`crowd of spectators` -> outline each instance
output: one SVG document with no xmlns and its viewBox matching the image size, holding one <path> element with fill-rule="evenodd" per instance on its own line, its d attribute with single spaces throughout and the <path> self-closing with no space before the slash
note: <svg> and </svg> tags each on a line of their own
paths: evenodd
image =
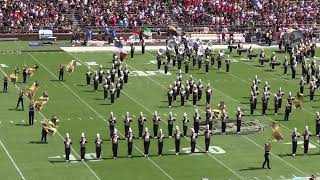
<svg viewBox="0 0 320 180">
<path fill-rule="evenodd" d="M 88 26 L 133 28 L 143 26 L 166 26 L 172 24 L 186 26 L 215 26 L 219 25 L 232 26 L 274 25 L 279 24 L 320 24 L 320 7 L 319 0 L 214 0 L 44 0 L 4 0 L 0 2 L 0 32 L 4 29 L 11 31 L 22 30 L 31 32 L 40 28 L 47 27 L 59 27 L 60 29 L 69 30 L 76 26 Z"/>
</svg>

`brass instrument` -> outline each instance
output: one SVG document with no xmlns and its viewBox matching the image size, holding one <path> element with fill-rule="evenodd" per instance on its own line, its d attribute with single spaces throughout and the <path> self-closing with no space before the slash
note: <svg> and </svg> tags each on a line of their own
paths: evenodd
<svg viewBox="0 0 320 180">
<path fill-rule="evenodd" d="M 297 93 L 296 97 L 293 97 L 292 105 L 295 109 L 299 108 L 302 109 L 302 105 L 303 105 L 304 98 L 303 94 L 302 94 L 298 92 Z"/>
<path fill-rule="evenodd" d="M 276 122 L 273 122 L 271 126 L 272 130 L 272 140 L 276 141 L 283 140 L 284 138 L 281 132 L 280 127 Z"/>
</svg>

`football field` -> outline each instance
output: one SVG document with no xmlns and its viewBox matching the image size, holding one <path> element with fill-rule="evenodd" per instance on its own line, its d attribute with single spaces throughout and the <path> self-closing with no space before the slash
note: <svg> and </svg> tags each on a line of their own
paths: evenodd
<svg viewBox="0 0 320 180">
<path fill-rule="evenodd" d="M 103 88 L 100 84 L 98 91 L 94 91 L 92 85 L 87 87 L 85 74 L 88 66 L 93 70 L 98 70 L 101 64 L 106 72 L 111 66 L 113 52 L 65 52 L 55 45 L 47 47 L 28 47 L 26 42 L 0 42 L 0 51 L 1 87 L 3 77 L 14 72 L 15 67 L 22 69 L 24 64 L 31 68 L 36 63 L 39 67 L 32 77 L 28 78 L 27 83 L 22 83 L 22 71 L 16 85 L 9 83 L 8 93 L 0 93 L 0 180 L 34 180 L 38 179 L 55 180 L 75 179 L 80 180 L 166 180 L 199 180 L 204 177 L 210 180 L 246 179 L 244 180 L 291 179 L 313 175 L 320 176 L 319 160 L 320 156 L 319 137 L 311 136 L 309 155 L 303 156 L 303 137 L 299 139 L 299 146 L 296 158 L 291 156 L 291 133 L 295 126 L 302 135 L 305 126 L 309 126 L 310 132 L 315 133 L 315 114 L 320 108 L 320 97 L 318 89 L 314 101 L 309 101 L 309 85 L 305 86 L 303 109 L 293 109 L 288 121 L 284 121 L 284 107 L 278 115 L 274 115 L 273 94 L 270 97 L 266 116 L 261 115 L 261 94 L 258 98 L 257 110 L 251 117 L 249 99 L 251 83 L 256 74 L 261 81 L 259 88 L 260 92 L 266 80 L 271 86 L 271 90 L 274 94 L 281 87 L 285 92 L 284 103 L 289 92 L 295 95 L 299 88 L 301 65 L 298 65 L 298 74 L 296 79 L 291 79 L 291 71 L 284 76 L 282 66 L 277 66 L 273 72 L 268 62 L 264 67 L 260 67 L 258 61 L 246 62 L 246 53 L 240 57 L 234 52 L 230 56 L 235 60 L 231 63 L 230 72 L 225 72 L 225 63 L 222 64 L 222 69 L 217 71 L 217 65 L 210 66 L 209 74 L 205 74 L 204 63 L 202 69 L 190 66 L 189 75 L 182 73 L 184 83 L 192 75 L 196 82 L 200 79 L 206 84 L 210 83 L 212 88 L 211 107 L 216 108 L 220 102 L 224 101 L 230 119 L 226 135 L 221 135 L 218 122 L 211 140 L 209 153 L 204 153 L 205 144 L 203 135 L 197 138 L 196 154 L 190 155 L 190 136 L 183 138 L 181 142 L 181 155 L 175 156 L 174 139 L 166 138 L 164 142 L 164 156 L 157 156 L 157 139 L 151 139 L 149 159 L 143 156 L 143 139 L 134 139 L 133 158 L 127 158 L 127 142 L 124 138 L 124 128 L 123 117 L 127 111 L 132 115 L 133 121 L 131 125 L 134 135 L 138 136 L 138 127 L 137 120 L 140 112 L 144 113 L 147 119 L 145 126 L 152 130 L 152 115 L 156 110 L 162 119 L 160 126 L 167 137 L 167 122 L 169 111 L 174 112 L 176 119 L 174 126 L 182 127 L 183 112 L 187 113 L 190 119 L 189 127 L 192 127 L 195 108 L 189 100 L 184 107 L 180 107 L 180 96 L 172 107 L 168 108 L 167 88 L 177 79 L 178 69 L 170 65 L 168 75 L 164 74 L 163 66 L 158 71 L 155 60 L 157 52 L 148 51 L 143 55 L 138 51 L 133 59 L 127 58 L 124 62 L 130 70 L 129 81 L 113 105 L 103 98 Z M 38 98 L 47 90 L 50 99 L 43 109 L 35 114 L 35 125 L 28 127 L 28 98 L 24 98 L 25 111 L 15 110 L 19 89 L 26 90 L 37 80 L 40 85 L 34 99 Z M 271 143 L 271 169 L 262 169 L 265 142 L 271 138 L 272 133 L 271 124 L 275 121 L 279 124 L 284 140 Z M 113 161 L 108 121 L 111 110 L 117 117 L 116 127 L 120 133 L 121 140 L 118 148 L 119 159 Z M 40 144 L 41 132 L 40 120 L 49 119 L 55 114 L 60 120 L 58 131 L 54 136 L 48 136 L 48 144 Z M 73 74 L 65 73 L 64 82 L 58 81 L 60 64 L 68 64 L 73 58 L 78 62 Z M 235 114 L 238 106 L 244 111 L 243 126 L 244 133 L 235 135 Z M 65 162 L 63 139 L 68 132 L 73 142 L 70 164 Z M 95 141 L 96 133 L 100 133 L 103 139 L 102 150 L 103 161 L 95 161 Z M 83 131 L 88 141 L 85 162 L 80 161 L 80 136 Z M 205 118 L 205 96 L 197 105 L 203 121 Z M 282 61 L 287 54 L 277 51 L 277 58 Z M 265 49 L 268 58 L 275 49 Z M 320 58 L 320 51 L 318 47 L 316 57 Z M 181 71 L 184 72 L 184 64 Z"/>
</svg>

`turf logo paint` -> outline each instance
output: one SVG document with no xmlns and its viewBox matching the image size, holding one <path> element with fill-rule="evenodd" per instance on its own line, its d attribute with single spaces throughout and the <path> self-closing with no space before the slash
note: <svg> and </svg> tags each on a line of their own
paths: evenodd
<svg viewBox="0 0 320 180">
<path fill-rule="evenodd" d="M 96 159 L 96 153 L 86 153 L 85 155 L 85 159 L 88 161 L 100 161 Z M 71 153 L 69 157 L 70 163 L 79 163 L 80 161 L 76 159 L 74 155 L 72 154 Z M 61 156 L 56 156 L 48 157 L 48 158 L 50 162 L 54 162 L 55 160 L 53 159 L 58 159 L 65 158 L 65 155 Z"/>
<path fill-rule="evenodd" d="M 100 64 L 98 64 L 94 61 L 90 61 L 88 62 L 84 62 L 89 66 L 98 66 Z"/>
<path fill-rule="evenodd" d="M 317 148 L 315 144 L 312 144 L 310 141 L 309 143 L 309 147 L 310 149 L 314 149 Z M 302 141 L 297 141 L 297 144 L 302 146 L 299 147 L 304 148 L 303 144 L 305 143 Z M 289 142 L 287 143 L 282 143 L 286 145 L 291 145 L 292 143 L 293 142 Z"/>
<path fill-rule="evenodd" d="M 155 71 L 131 71 L 129 75 L 129 76 L 136 77 L 141 77 L 152 76 L 167 75 L 167 76 L 172 74 L 169 71 L 167 74 L 163 73 L 165 72 L 161 70 L 157 70 Z"/>
<path fill-rule="evenodd" d="M 242 121 L 241 129 L 241 133 L 240 134 L 246 135 L 250 134 L 254 134 L 259 133 L 263 131 L 263 127 L 259 120 L 249 120 L 247 121 Z M 236 130 L 237 128 L 236 124 L 236 120 L 231 120 L 229 119 L 226 125 L 226 134 L 236 134 Z M 213 126 L 212 128 L 213 134 L 220 135 L 221 133 L 221 122 L 220 120 L 216 120 L 213 122 Z M 200 124 L 200 128 L 199 135 L 203 135 L 205 130 L 205 125 L 206 127 L 205 121 L 202 121 Z"/>
<path fill-rule="evenodd" d="M 212 154 L 225 154 L 226 152 L 225 150 L 218 146 L 209 146 L 209 148 L 208 152 Z M 191 152 L 191 148 L 189 147 L 184 147 L 186 148 L 181 148 L 181 152 L 185 154 L 190 154 Z M 193 155 L 203 155 L 199 149 L 195 148 L 195 154 Z M 175 152 L 175 150 L 173 149 L 168 151 Z"/>
</svg>

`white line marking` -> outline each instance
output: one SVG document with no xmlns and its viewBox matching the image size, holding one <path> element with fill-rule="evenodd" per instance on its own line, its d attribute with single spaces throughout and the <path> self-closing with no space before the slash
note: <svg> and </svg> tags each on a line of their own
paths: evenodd
<svg viewBox="0 0 320 180">
<path fill-rule="evenodd" d="M 62 81 L 62 85 L 66 88 L 75 96 L 83 103 L 88 107 L 103 120 L 106 122 L 109 122 L 103 117 L 95 110 L 85 101 L 78 95 L 68 86 L 63 82 Z M 152 159 L 148 158 L 149 161 L 161 171 L 166 175 L 169 179 L 174 180 L 169 174 L 162 169 L 159 165 L 155 163 Z M 28 53 L 32 58 L 48 72 L 54 77 L 57 78 L 55 74 L 54 74 L 45 66 L 38 61 L 32 54 Z M 135 145 L 134 146 L 141 154 L 145 154 Z M 84 64 L 81 60 L 72 55 L 73 54 L 67 53 L 69 54 L 75 58 L 83 64 Z M 124 137 L 120 132 L 118 132 L 120 135 Z"/>
<path fill-rule="evenodd" d="M 0 124 L 2 124 L 2 121 L 0 121 Z"/>
<path fill-rule="evenodd" d="M 13 121 L 10 121 L 10 123 L 13 123 Z"/>
<path fill-rule="evenodd" d="M 254 179 L 261 180 L 259 178 L 255 177 L 254 178 Z"/>
<path fill-rule="evenodd" d="M 20 121 L 24 123 L 26 121 L 24 120 Z"/>
<path fill-rule="evenodd" d="M 318 173 L 316 174 L 320 175 L 320 173 Z"/>
<path fill-rule="evenodd" d="M 50 159 L 58 159 L 62 157 L 60 156 L 55 156 L 51 157 L 47 157 Z"/>
<path fill-rule="evenodd" d="M 90 171 L 96 178 L 96 179 L 101 180 L 97 174 L 92 170 L 86 162 L 83 162 L 83 163 Z M 49 119 L 45 117 L 41 111 L 39 111 L 40 115 L 45 119 Z M 64 136 L 63 138 L 62 136 L 57 130 L 57 133 L 62 140 L 64 140 Z M 80 156 L 80 155 L 76 153 L 74 149 L 72 147 L 71 149 L 79 158 Z M 15 83 L 15 88 L 19 90 L 19 91 L 21 90 Z M 6 74 L 1 67 L 0 69 L 5 76 Z M 27 99 L 30 103 L 30 99 L 27 98 Z M 14 122 L 12 121 L 11 121 L 12 123 Z"/>
<path fill-rule="evenodd" d="M 72 119 L 68 118 L 66 119 L 70 121 Z"/>
<path fill-rule="evenodd" d="M 280 176 L 280 178 L 285 179 L 284 176 Z"/>
<path fill-rule="evenodd" d="M 90 121 L 91 120 L 94 118 L 90 117 Z"/>
<path fill-rule="evenodd" d="M 77 118 L 80 120 L 82 120 L 82 118 L 80 117 Z"/>
<path fill-rule="evenodd" d="M 22 173 L 13 159 L 4 145 L 0 139 L 0 143 L 2 147 L 5 151 L 7 155 L 10 159 L 12 163 L 20 175 L 20 177 L 24 180 L 26 180 Z"/>
<path fill-rule="evenodd" d="M 266 176 L 268 179 L 272 179 L 270 176 Z"/>
<path fill-rule="evenodd" d="M 37 122 L 37 120 L 34 120 L 34 122 Z"/>
</svg>

